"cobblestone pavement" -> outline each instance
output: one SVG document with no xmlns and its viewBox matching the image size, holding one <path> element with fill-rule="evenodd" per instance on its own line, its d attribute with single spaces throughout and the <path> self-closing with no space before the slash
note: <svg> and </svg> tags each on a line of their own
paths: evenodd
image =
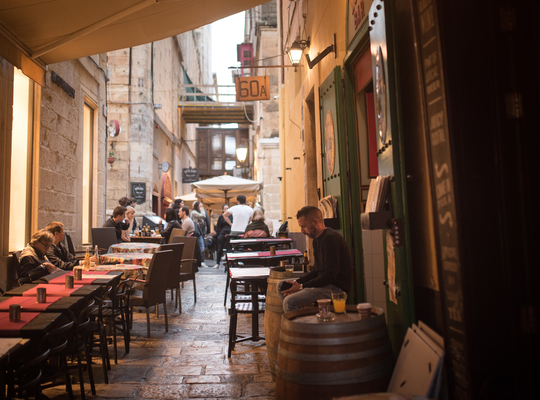
<svg viewBox="0 0 540 400">
<path fill-rule="evenodd" d="M 264 341 L 237 343 L 231 359 L 227 358 L 229 319 L 227 309 L 223 304 L 226 276 L 221 265 L 221 269 L 203 268 L 196 275 L 198 302 L 194 303 L 192 282 L 187 282 L 181 293 L 182 303 L 182 314 L 174 309 L 174 303 L 168 295 L 169 332 L 165 334 L 165 326 L 162 305 L 159 319 L 155 319 L 155 313 L 151 313 L 151 338 L 146 338 L 146 313 L 135 313 L 133 325 L 130 353 L 124 354 L 122 336 L 118 340 L 118 366 L 112 358 L 108 384 L 104 384 L 100 365 L 94 365 L 93 370 L 96 377 L 97 397 L 92 397 L 85 373 L 86 397 L 93 399 L 174 399 L 190 398 L 203 399 L 255 399 L 266 400 L 275 399 L 275 386 L 270 373 Z M 46 389 L 44 393 L 49 399 L 63 400 L 68 398 L 64 387 Z M 239 315 L 238 333 L 250 333 L 251 317 Z M 81 397 L 78 383 L 72 386 L 77 399 Z M 265 331 L 262 314 L 259 321 L 261 333 Z M 209 267 L 216 265 L 211 261 L 207 261 Z M 110 353 L 113 358 L 113 347 L 109 346 Z"/>
</svg>

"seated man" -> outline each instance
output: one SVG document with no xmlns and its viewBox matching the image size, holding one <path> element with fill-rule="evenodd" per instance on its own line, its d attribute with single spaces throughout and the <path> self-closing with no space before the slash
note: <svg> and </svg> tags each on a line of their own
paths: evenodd
<svg viewBox="0 0 540 400">
<path fill-rule="evenodd" d="M 46 255 L 49 248 L 53 243 L 54 237 L 52 233 L 45 229 L 41 229 L 33 234 L 29 243 L 22 251 L 19 260 L 21 271 L 19 278 L 29 277 L 33 280 L 36 280 L 58 270 L 52 263 L 50 263 Z"/>
<path fill-rule="evenodd" d="M 352 274 L 352 260 L 347 243 L 339 233 L 324 225 L 322 213 L 316 206 L 306 206 L 299 210 L 296 216 L 302 233 L 313 239 L 314 255 L 315 262 L 313 270 L 295 280 L 283 280 L 277 283 L 278 294 L 282 300 L 284 312 L 294 311 L 319 299 L 332 299 L 332 294 L 343 291 L 349 292 L 351 288 Z M 290 287 L 284 290 L 285 285 Z"/>
<path fill-rule="evenodd" d="M 103 227 L 111 227 L 115 228 L 118 243 L 123 243 L 122 235 L 123 227 L 122 222 L 124 219 L 126 211 L 126 207 L 118 206 L 113 210 L 113 216 L 104 223 Z M 130 238 L 126 238 L 128 242 Z"/>
<path fill-rule="evenodd" d="M 64 225 L 60 222 L 51 222 L 45 229 L 53 234 L 53 244 L 49 248 L 46 254 L 49 261 L 57 267 L 64 270 L 72 270 L 74 266 L 78 266 L 80 264 L 76 257 L 69 252 L 62 243 L 65 237 Z"/>
</svg>

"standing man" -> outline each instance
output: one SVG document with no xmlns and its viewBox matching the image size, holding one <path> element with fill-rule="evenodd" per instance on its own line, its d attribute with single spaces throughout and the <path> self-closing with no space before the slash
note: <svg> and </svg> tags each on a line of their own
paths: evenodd
<svg viewBox="0 0 540 400">
<path fill-rule="evenodd" d="M 312 271 L 295 280 L 285 280 L 278 282 L 277 291 L 283 302 L 284 313 L 296 310 L 319 299 L 331 299 L 333 293 L 350 291 L 352 278 L 352 259 L 347 244 L 341 235 L 332 229 L 325 227 L 321 211 L 315 206 L 306 206 L 299 210 L 296 216 L 302 233 L 313 239 L 314 255 L 315 263 Z M 282 291 L 281 289 L 285 282 L 292 286 Z"/>
<path fill-rule="evenodd" d="M 54 221 L 47 225 L 45 229 L 53 234 L 53 242 L 46 254 L 49 261 L 57 267 L 64 270 L 72 270 L 74 266 L 79 265 L 79 260 L 66 249 L 63 244 L 65 236 L 64 226 L 63 223 Z"/>
<path fill-rule="evenodd" d="M 247 226 L 253 213 L 253 209 L 246 205 L 246 197 L 243 195 L 237 195 L 237 202 L 238 204 L 230 208 L 224 212 L 223 216 L 226 222 L 231 226 L 231 230 L 230 235 L 237 235 L 244 234 L 246 226 Z M 229 217 L 231 214 L 233 217 L 233 222 L 230 221 Z"/>
<path fill-rule="evenodd" d="M 122 234 L 123 229 L 122 222 L 125 217 L 126 209 L 122 206 L 117 206 L 113 211 L 113 216 L 104 223 L 103 227 L 111 227 L 115 228 L 118 243 L 123 243 Z M 130 238 L 126 238 L 128 242 Z"/>
</svg>

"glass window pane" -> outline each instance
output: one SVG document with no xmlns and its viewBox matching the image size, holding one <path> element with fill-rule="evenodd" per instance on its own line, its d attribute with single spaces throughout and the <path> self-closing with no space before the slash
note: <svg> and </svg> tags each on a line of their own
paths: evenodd
<svg viewBox="0 0 540 400">
<path fill-rule="evenodd" d="M 212 140 L 212 150 L 215 151 L 221 151 L 222 147 L 221 135 L 213 135 Z"/>
<path fill-rule="evenodd" d="M 228 155 L 235 156 L 236 146 L 236 138 L 233 136 L 225 136 L 225 151 L 226 155 Z"/>
<path fill-rule="evenodd" d="M 236 161 L 232 161 L 230 160 L 225 162 L 225 170 L 233 170 L 236 166 Z"/>
<path fill-rule="evenodd" d="M 223 168 L 223 163 L 221 159 L 214 159 L 213 161 L 212 168 L 210 169 L 215 170 L 222 170 Z"/>
<path fill-rule="evenodd" d="M 21 250 L 25 247 L 28 236 L 27 228 L 28 228 L 27 212 L 30 202 L 29 176 L 30 172 L 29 168 L 31 164 L 28 162 L 31 155 L 31 149 L 32 137 L 31 133 L 32 119 L 31 111 L 33 107 L 33 97 L 31 96 L 32 82 L 19 70 L 15 68 L 14 79 L 13 108 L 12 142 L 11 155 L 10 213 L 9 226 L 9 251 L 14 251 Z"/>
</svg>

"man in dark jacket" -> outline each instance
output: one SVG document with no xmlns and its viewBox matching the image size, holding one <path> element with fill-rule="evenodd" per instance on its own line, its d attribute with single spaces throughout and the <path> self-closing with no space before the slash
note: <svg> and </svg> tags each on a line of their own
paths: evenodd
<svg viewBox="0 0 540 400">
<path fill-rule="evenodd" d="M 34 233 L 31 238 L 30 242 L 22 251 L 19 259 L 20 267 L 20 274 L 19 278 L 29 277 L 33 280 L 36 280 L 58 270 L 52 263 L 50 263 L 46 255 L 49 248 L 53 243 L 54 238 L 51 232 L 45 229 L 43 229 Z"/>
<path fill-rule="evenodd" d="M 314 255 L 315 263 L 312 271 L 295 280 L 284 280 L 277 283 L 278 295 L 282 298 L 284 312 L 296 310 L 319 299 L 332 299 L 332 293 L 349 292 L 351 288 L 352 276 L 352 258 L 347 244 L 341 235 L 330 228 L 325 227 L 321 211 L 317 207 L 306 206 L 299 210 L 296 216 L 302 233 L 313 239 Z M 281 291 L 282 287 L 285 282 L 291 285 L 289 289 Z"/>
<path fill-rule="evenodd" d="M 53 234 L 53 242 L 46 254 L 49 261 L 57 267 L 64 270 L 72 270 L 74 266 L 79 266 L 79 260 L 66 249 L 63 243 L 65 236 L 64 226 L 63 223 L 54 221 L 47 225 L 46 229 Z"/>
<path fill-rule="evenodd" d="M 121 206 L 117 206 L 113 211 L 113 216 L 104 223 L 103 227 L 111 227 L 115 228 L 118 243 L 123 243 L 122 236 L 122 221 L 124 220 L 126 209 Z"/>
</svg>

